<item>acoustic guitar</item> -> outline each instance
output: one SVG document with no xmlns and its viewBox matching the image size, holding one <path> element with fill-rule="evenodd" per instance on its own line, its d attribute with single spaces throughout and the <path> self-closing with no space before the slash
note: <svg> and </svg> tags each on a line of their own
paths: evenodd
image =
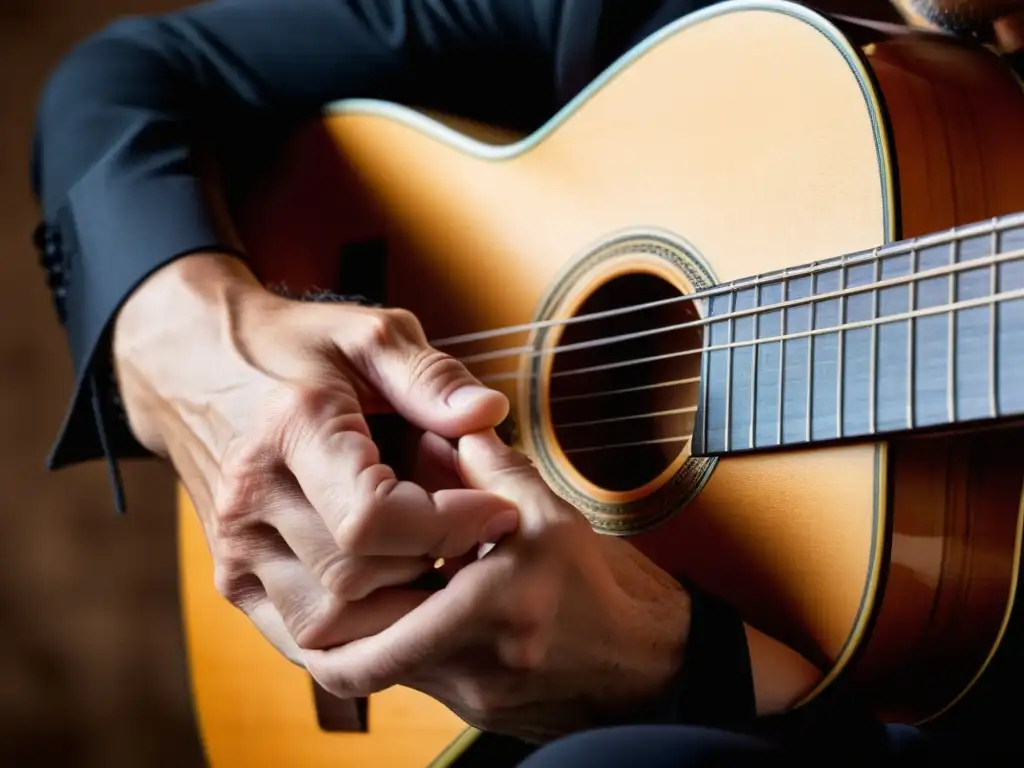
<svg viewBox="0 0 1024 768">
<path fill-rule="evenodd" d="M 738 0 L 717 5 L 667 26 L 622 57 L 546 124 L 526 136 L 384 102 L 336 102 L 296 137 L 235 217 L 260 279 L 297 289 L 339 286 L 415 312 L 433 343 L 459 358 L 514 405 L 501 434 L 532 457 L 552 487 L 608 535 L 625 536 L 654 561 L 734 603 L 750 623 L 796 649 L 828 673 L 807 702 L 826 692 L 856 698 L 892 722 L 935 722 L 969 706 L 1006 642 L 1020 566 L 1024 467 L 1024 195 L 1024 91 L 1006 63 L 988 48 L 942 34 L 824 15 L 778 0 Z M 459 765 L 482 738 L 442 705 L 410 689 L 394 688 L 359 702 L 334 701 L 274 650 L 214 589 L 210 556 L 186 494 L 180 508 L 184 613 L 198 722 L 212 768 Z"/>
</svg>

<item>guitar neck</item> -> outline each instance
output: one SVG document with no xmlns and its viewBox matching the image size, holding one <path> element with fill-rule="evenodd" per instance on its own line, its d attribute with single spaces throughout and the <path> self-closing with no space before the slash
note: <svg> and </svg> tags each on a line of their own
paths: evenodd
<svg viewBox="0 0 1024 768">
<path fill-rule="evenodd" d="M 708 299 L 700 395 L 692 445 L 693 455 L 709 455 L 895 434 L 915 430 L 1024 415 L 1024 215 L 1016 214 L 790 270 L 739 281 Z"/>
</svg>

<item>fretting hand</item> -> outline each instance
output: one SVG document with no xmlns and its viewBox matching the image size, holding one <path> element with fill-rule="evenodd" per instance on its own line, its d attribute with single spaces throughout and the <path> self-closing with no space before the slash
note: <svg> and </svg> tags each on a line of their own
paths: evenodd
<svg viewBox="0 0 1024 768">
<path fill-rule="evenodd" d="M 157 454 L 170 457 L 197 509 L 213 555 L 218 590 L 246 614 L 283 654 L 301 664 L 300 648 L 325 648 L 381 631 L 427 597 L 425 592 L 403 587 L 431 568 L 435 559 L 461 556 L 515 528 L 518 516 L 510 504 L 481 491 L 454 489 L 432 494 L 419 485 L 398 480 L 369 435 L 364 409 L 395 410 L 414 425 L 451 438 L 499 424 L 509 408 L 502 394 L 483 388 L 457 361 L 429 347 L 417 322 L 407 314 L 343 304 L 311 304 L 286 300 L 265 290 L 238 260 L 225 256 L 199 255 L 184 258 L 159 271 L 131 296 L 117 320 L 114 341 L 116 369 L 130 424 L 139 441 Z"/>
</svg>

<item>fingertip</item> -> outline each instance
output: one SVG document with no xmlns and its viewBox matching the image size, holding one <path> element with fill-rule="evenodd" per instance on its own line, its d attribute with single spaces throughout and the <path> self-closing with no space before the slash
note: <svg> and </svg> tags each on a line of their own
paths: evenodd
<svg viewBox="0 0 1024 768">
<path fill-rule="evenodd" d="M 470 455 L 492 455 L 506 451 L 508 448 L 498 436 L 494 429 L 490 428 L 478 431 L 462 436 L 458 442 L 458 453 Z"/>
<path fill-rule="evenodd" d="M 473 426 L 478 428 L 498 426 L 507 416 L 510 408 L 509 400 L 504 394 L 498 391 L 481 385 L 469 384 L 453 391 L 447 398 L 445 404 Z"/>
<path fill-rule="evenodd" d="M 486 475 L 509 464 L 515 460 L 511 454 L 515 453 L 512 448 L 506 445 L 497 434 L 494 429 L 485 429 L 465 435 L 458 440 L 457 453 L 460 470 L 467 471 L 475 476 L 481 473 Z"/>
</svg>

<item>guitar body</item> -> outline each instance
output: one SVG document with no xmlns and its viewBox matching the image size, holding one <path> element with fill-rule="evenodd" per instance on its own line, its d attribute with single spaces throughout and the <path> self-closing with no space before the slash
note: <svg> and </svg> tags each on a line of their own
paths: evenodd
<svg viewBox="0 0 1024 768">
<path fill-rule="evenodd" d="M 261 280 L 300 289 L 342 285 L 345 292 L 383 293 L 387 303 L 414 311 L 432 340 L 647 301 L 1024 209 L 1024 97 L 1020 85 L 995 55 L 947 37 L 829 20 L 797 6 L 771 2 L 726 3 L 665 28 L 621 60 L 546 126 L 523 139 L 377 102 L 340 102 L 298 137 L 237 220 Z M 651 380 L 685 383 L 624 393 L 638 411 L 678 414 L 629 426 L 636 450 L 587 453 L 585 442 L 618 433 L 609 426 L 575 432 L 553 425 L 598 420 L 604 406 L 582 397 L 587 387 L 630 389 L 615 368 L 589 376 L 553 375 L 573 368 L 702 344 L 700 333 L 681 332 L 567 354 L 484 358 L 470 368 L 509 395 L 514 410 L 506 434 L 534 457 L 551 484 L 610 535 L 624 535 L 668 571 L 687 577 L 736 604 L 750 623 L 785 642 L 829 672 L 813 699 L 828 687 L 866 701 L 886 720 L 934 721 L 971 703 L 970 691 L 999 648 L 1013 605 L 1021 543 L 1022 432 L 1014 427 L 708 458 L 694 456 L 671 436 L 693 430 L 700 354 L 659 362 Z M 199 723 L 211 766 L 425 766 L 465 728 L 444 706 L 405 688 L 371 696 L 366 732 L 321 729 L 308 675 L 284 661 L 214 589 L 210 557 L 186 496 L 181 494 L 181 560 L 186 628 Z M 480 340 L 451 351 L 460 356 L 520 346 L 547 346 L 632 329 L 626 315 L 601 322 Z M 688 301 L 660 308 L 662 323 L 685 322 L 696 311 Z"/>
</svg>

